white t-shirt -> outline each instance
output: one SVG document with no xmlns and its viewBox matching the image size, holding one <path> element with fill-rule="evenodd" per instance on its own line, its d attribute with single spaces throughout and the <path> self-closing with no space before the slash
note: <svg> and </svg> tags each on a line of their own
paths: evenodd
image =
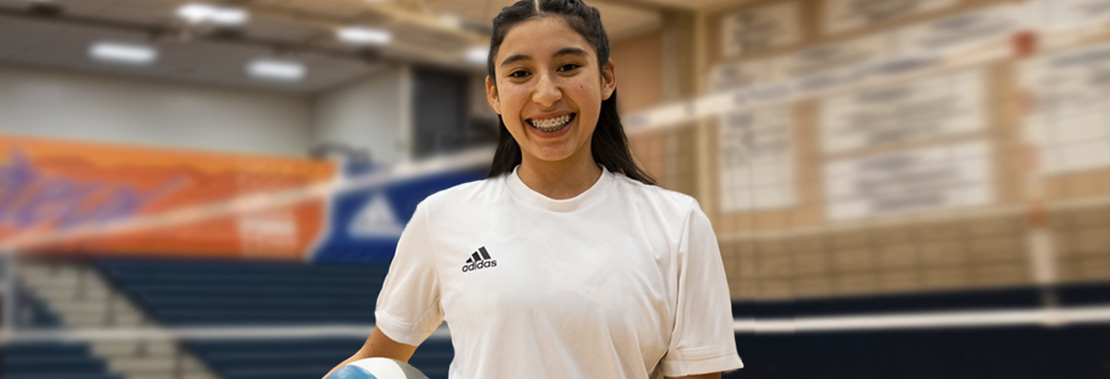
<svg viewBox="0 0 1110 379">
<path fill-rule="evenodd" d="M 590 189 L 571 199 L 553 200 L 528 188 L 514 173 L 446 189 L 423 200 L 404 230 L 376 306 L 376 326 L 392 340 L 418 346 L 445 320 L 449 326 L 455 355 L 450 367 L 449 378 L 660 378 L 724 371 L 743 367 L 735 345 L 729 293 L 717 242 L 709 221 L 693 198 L 604 170 L 600 178 Z"/>
</svg>

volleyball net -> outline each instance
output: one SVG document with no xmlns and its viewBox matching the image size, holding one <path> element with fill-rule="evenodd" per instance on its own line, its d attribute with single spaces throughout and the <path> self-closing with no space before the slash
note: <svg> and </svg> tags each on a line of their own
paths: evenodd
<svg viewBox="0 0 1110 379">
<path fill-rule="evenodd" d="M 1043 296 L 1022 309 L 930 310 L 753 319 L 737 313 L 736 332 L 778 332 L 1095 323 L 1110 320 L 1101 306 L 1060 303 L 1056 286 L 1104 283 L 1110 276 L 1110 232 L 1110 161 L 1106 109 L 1110 40 L 1106 12 L 1075 13 L 1082 1 L 1006 1 L 963 6 L 934 14 L 876 26 L 874 33 L 833 32 L 764 53 L 734 55 L 710 46 L 703 63 L 712 70 L 692 75 L 705 95 L 624 116 L 637 160 L 666 187 L 696 196 L 711 218 L 719 238 L 733 300 L 739 303 L 782 303 L 1026 287 L 1040 289 Z M 483 149 L 353 176 L 338 175 L 335 169 L 243 163 L 247 174 L 220 178 L 245 183 L 207 196 L 193 178 L 132 182 L 136 197 L 99 194 L 75 179 L 49 198 L 19 203 L 30 207 L 14 211 L 16 186 L 26 176 L 17 154 L 9 154 L 4 206 L 8 221 L 0 245 L 9 260 L 30 259 L 60 251 L 88 253 L 113 248 L 135 259 L 163 248 L 172 257 L 215 257 L 234 249 L 234 257 L 313 261 L 318 247 L 336 233 L 386 240 L 395 237 L 412 201 L 391 202 L 390 184 L 488 165 L 493 150 Z M 44 339 L 178 338 L 232 336 L 365 335 L 366 325 L 283 327 L 151 328 L 30 331 L 6 330 L 5 340 Z M 709 24 L 741 33 L 750 26 L 733 20 L 748 17 L 791 25 L 781 14 L 799 6 L 783 1 L 765 7 L 743 6 L 708 17 Z M 136 198 L 151 200 L 151 209 L 66 222 L 88 205 L 60 206 L 47 200 L 86 193 L 89 203 L 116 201 L 122 210 Z M 337 206 L 332 200 L 353 194 L 364 194 L 357 206 L 363 228 L 322 217 Z M 191 253 L 176 243 L 211 233 L 230 235 Z M 172 206 L 158 204 L 183 188 L 195 194 Z M 26 159 L 43 159 L 66 149 L 45 146 Z M 15 293 L 14 263 L 8 265 L 7 294 Z M 18 139 L 7 147 L 27 152 L 33 143 Z M 219 158 L 196 171 L 219 172 Z M 755 49 L 741 38 L 735 50 Z M 728 47 L 730 36 L 709 39 Z M 43 214 L 56 216 L 48 222 L 33 222 Z M 84 169 L 63 167 L 49 175 Z M 135 160 L 125 155 L 111 164 Z"/>
</svg>

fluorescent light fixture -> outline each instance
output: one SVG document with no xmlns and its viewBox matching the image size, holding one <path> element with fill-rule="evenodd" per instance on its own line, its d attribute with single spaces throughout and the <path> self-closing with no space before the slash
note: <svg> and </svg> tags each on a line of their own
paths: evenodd
<svg viewBox="0 0 1110 379">
<path fill-rule="evenodd" d="M 248 74 L 252 77 L 265 80 L 294 81 L 302 79 L 306 73 L 306 67 L 300 62 L 267 58 L 260 58 L 252 61 L 248 64 L 247 69 Z"/>
<path fill-rule="evenodd" d="M 215 6 L 207 4 L 193 3 L 187 3 L 178 8 L 176 14 L 181 18 L 191 23 L 202 23 L 209 22 L 221 25 L 230 26 L 243 25 L 249 18 L 249 13 L 245 10 L 240 8 Z"/>
<path fill-rule="evenodd" d="M 209 18 L 214 11 L 214 7 L 205 4 L 189 3 L 183 5 L 177 9 L 177 15 L 181 18 L 192 23 L 198 23 L 203 22 Z"/>
<path fill-rule="evenodd" d="M 351 26 L 337 30 L 337 38 L 341 41 L 352 44 L 363 45 L 382 45 L 390 43 L 392 39 L 392 33 L 387 30 L 366 28 L 365 27 Z"/>
<path fill-rule="evenodd" d="M 215 12 L 209 17 L 212 22 L 216 24 L 232 26 L 244 24 L 249 18 L 249 14 L 246 10 L 238 8 L 217 8 Z"/>
<path fill-rule="evenodd" d="M 97 60 L 111 62 L 140 65 L 152 64 L 158 58 L 158 51 L 152 47 L 146 45 L 131 43 L 109 42 L 97 42 L 92 45 L 89 50 L 90 56 Z"/>
<path fill-rule="evenodd" d="M 467 50 L 466 55 L 466 59 L 468 62 L 481 65 L 487 63 L 489 52 L 489 48 L 482 46 L 476 46 Z"/>
</svg>

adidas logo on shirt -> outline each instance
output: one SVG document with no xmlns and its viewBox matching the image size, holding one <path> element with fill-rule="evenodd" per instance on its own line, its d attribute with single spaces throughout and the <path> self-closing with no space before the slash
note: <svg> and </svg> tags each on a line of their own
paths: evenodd
<svg viewBox="0 0 1110 379">
<path fill-rule="evenodd" d="M 483 245 L 476 251 L 472 253 L 471 258 L 467 260 L 465 265 L 462 266 L 462 272 L 467 272 L 487 268 L 496 267 L 497 261 L 492 259 Z"/>
</svg>

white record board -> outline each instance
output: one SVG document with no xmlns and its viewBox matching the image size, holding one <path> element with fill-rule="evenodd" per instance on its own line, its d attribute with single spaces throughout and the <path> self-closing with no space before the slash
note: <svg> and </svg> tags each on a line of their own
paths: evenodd
<svg viewBox="0 0 1110 379">
<path fill-rule="evenodd" d="M 792 78 L 797 78 L 834 70 L 863 66 L 876 63 L 893 57 L 893 49 L 895 41 L 888 34 L 875 35 L 857 38 L 842 42 L 818 46 L 780 57 L 773 61 L 772 65 L 782 68 L 782 75 Z"/>
<path fill-rule="evenodd" d="M 1036 27 L 1051 30 L 1067 29 L 1084 26 L 1094 23 L 1110 21 L 1110 0 L 1035 0 L 1029 6 L 1032 13 L 1036 20 Z"/>
<path fill-rule="evenodd" d="M 950 7 L 958 4 L 960 0 L 885 0 L 881 1 L 869 0 L 827 0 L 822 3 L 823 7 L 823 33 L 830 34 L 851 31 L 890 21 L 907 18 L 921 14 Z"/>
<path fill-rule="evenodd" d="M 722 64 L 714 67 L 709 73 L 709 91 L 714 92 L 720 92 L 739 89 L 759 85 L 773 83 L 784 79 L 773 60 L 755 60 L 750 61 Z"/>
<path fill-rule="evenodd" d="M 1039 148 L 1042 168 L 1046 174 L 1058 174 L 1110 167 L 1110 43 L 1041 57 L 1026 64 L 1022 70 L 1022 83 L 1032 92 L 1034 99 L 1033 113 L 1027 117 L 1025 123 L 1027 138 Z"/>
<path fill-rule="evenodd" d="M 725 212 L 771 209 L 794 206 L 796 201 L 795 143 L 794 139 L 795 119 L 790 107 L 775 107 L 722 115 L 719 129 L 721 210 Z"/>
<path fill-rule="evenodd" d="M 798 0 L 756 7 L 730 14 L 722 18 L 721 32 L 722 52 L 725 57 L 732 57 L 757 50 L 785 46 L 799 42 L 802 38 L 800 4 Z"/>
<path fill-rule="evenodd" d="M 958 144 L 931 147 L 860 158 L 838 160 L 826 164 L 823 178 L 826 216 L 828 220 L 839 221 L 972 207 L 990 204 L 993 200 L 993 181 L 991 177 L 991 146 L 982 140 Z"/>
<path fill-rule="evenodd" d="M 864 148 L 886 146 L 927 140 L 940 137 L 983 130 L 986 125 L 988 105 L 986 94 L 984 72 L 979 69 L 953 72 L 920 80 L 879 87 L 832 98 L 821 102 L 819 115 L 821 143 L 824 153 L 837 153 Z"/>
<path fill-rule="evenodd" d="M 1015 32 L 1024 26 L 1027 9 L 1019 4 L 1001 3 L 1001 4 L 975 11 L 921 23 L 900 29 L 896 33 L 899 47 L 903 53 L 909 53 L 925 51 L 934 52 L 949 52 L 972 48 L 992 43 L 1008 42 Z"/>
</svg>

